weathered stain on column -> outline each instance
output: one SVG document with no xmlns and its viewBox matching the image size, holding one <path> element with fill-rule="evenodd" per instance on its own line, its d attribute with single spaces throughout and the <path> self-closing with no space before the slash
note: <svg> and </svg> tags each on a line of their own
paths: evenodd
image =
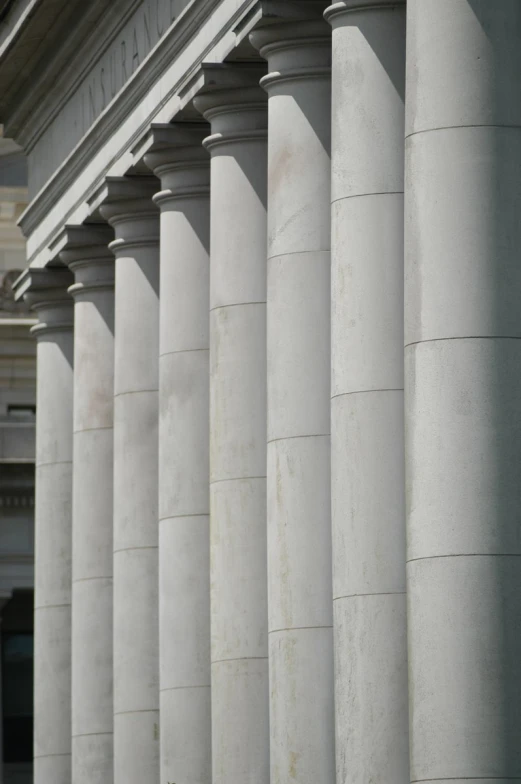
<svg viewBox="0 0 521 784">
<path fill-rule="evenodd" d="M 151 200 L 158 187 L 156 178 L 138 178 L 107 179 L 107 198 L 101 209 L 102 214 L 115 229 L 116 240 L 110 245 L 115 257 L 114 491 L 114 784 L 142 784 L 159 778 L 158 565 L 158 385 L 159 319 L 159 212 Z"/>
<path fill-rule="evenodd" d="M 190 784 L 211 784 L 210 605 L 209 518 L 209 306 L 210 160 L 201 143 L 208 128 L 203 122 L 153 126 L 150 134 L 152 141 L 144 160 L 160 180 L 162 190 L 153 197 L 160 210 L 160 290 L 159 385 L 159 599 L 160 781 Z"/>
<path fill-rule="evenodd" d="M 521 780 L 521 540 L 520 536 L 521 476 L 521 103 L 518 96 L 521 77 L 521 4 L 515 0 L 492 3 L 477 0 L 407 0 L 407 63 L 405 213 L 405 334 L 408 620 L 411 752 L 411 780 L 483 782 Z"/>
<path fill-rule="evenodd" d="M 267 282 L 268 442 L 267 468 L 271 771 L 271 784 L 286 784 L 293 779 L 301 784 L 333 784 L 335 778 L 331 561 L 330 468 L 330 92 L 331 29 L 321 17 L 324 5 L 318 7 L 316 20 L 272 24 L 254 32 L 250 39 L 268 61 L 269 74 L 261 82 L 269 95 L 268 150 L 268 259 Z"/>
<path fill-rule="evenodd" d="M 114 234 L 108 226 L 67 226 L 64 233 L 66 248 L 59 253 L 61 259 L 75 275 L 75 283 L 68 289 L 74 300 L 74 400 L 72 596 L 72 784 L 112 784 L 113 778 L 113 617 L 112 606 L 113 582 L 113 427 L 114 339 L 114 257 L 107 247 Z"/>
<path fill-rule="evenodd" d="M 34 784 L 71 784 L 71 543 L 72 503 L 73 403 L 73 302 L 66 290 L 74 278 L 68 270 L 42 270 L 29 271 L 30 288 L 25 298 L 38 315 L 39 323 L 31 329 L 37 340 L 37 396 L 35 530 L 34 705 Z"/>
<path fill-rule="evenodd" d="M 213 784 L 266 784 L 269 780 L 269 712 L 266 549 L 266 132 L 266 97 L 258 85 L 260 69 L 223 68 L 213 68 L 210 92 L 196 96 L 195 106 L 211 123 L 212 134 L 204 142 L 211 155 L 210 379 L 210 436 L 212 700 L 212 730 Z M 220 88 L 223 71 L 233 76 Z"/>
<path fill-rule="evenodd" d="M 405 3 L 398 0 L 346 0 L 330 6 L 324 13 L 332 28 L 332 387 L 331 391 L 333 575 L 337 784 L 364 784 L 369 781 L 399 784 L 409 781 L 405 559 L 404 442 L 403 393 L 403 197 L 405 58 Z"/>
</svg>

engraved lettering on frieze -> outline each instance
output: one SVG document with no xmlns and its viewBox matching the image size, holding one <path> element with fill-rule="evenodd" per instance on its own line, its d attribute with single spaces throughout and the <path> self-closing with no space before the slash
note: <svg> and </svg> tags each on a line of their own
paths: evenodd
<svg viewBox="0 0 521 784">
<path fill-rule="evenodd" d="M 34 184 L 40 187 L 76 144 L 123 87 L 175 20 L 177 11 L 188 5 L 189 0 L 144 0 L 120 32 L 101 56 L 75 92 L 61 110 L 36 145 L 34 153 L 38 161 L 38 177 L 41 181 Z"/>
</svg>

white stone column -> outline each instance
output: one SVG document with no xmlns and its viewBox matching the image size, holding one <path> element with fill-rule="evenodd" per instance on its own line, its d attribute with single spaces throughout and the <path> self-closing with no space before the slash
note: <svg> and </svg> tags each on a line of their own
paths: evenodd
<svg viewBox="0 0 521 784">
<path fill-rule="evenodd" d="M 113 784 L 113 741 L 112 658 L 113 618 L 112 614 L 113 528 L 113 428 L 114 364 L 114 257 L 107 247 L 113 236 L 111 228 L 103 226 L 65 227 L 66 249 L 59 256 L 75 274 L 75 283 L 68 289 L 74 300 L 74 433 L 72 557 L 72 784 Z"/>
<path fill-rule="evenodd" d="M 37 340 L 37 383 L 35 539 L 34 695 L 34 784 L 70 784 L 71 778 L 71 533 L 72 509 L 73 398 L 73 302 L 66 289 L 72 281 L 72 274 L 66 269 L 31 270 L 29 292 L 24 296 L 37 313 L 40 323 L 31 329 Z"/>
<path fill-rule="evenodd" d="M 403 393 L 403 197 L 405 58 L 405 2 L 394 0 L 344 0 L 329 7 L 325 14 L 332 27 L 332 330 L 331 449 L 337 784 L 361 784 L 369 781 L 399 784 L 409 781 L 405 564 L 404 444 Z"/>
<path fill-rule="evenodd" d="M 107 180 L 108 197 L 100 212 L 114 228 L 116 239 L 110 246 L 115 256 L 115 367 L 114 390 L 114 663 L 114 784 L 140 784 L 157 781 L 159 776 L 158 593 L 158 518 L 157 507 L 158 485 L 158 442 L 159 216 L 151 196 L 158 190 L 155 178 L 122 178 Z"/>
<path fill-rule="evenodd" d="M 211 123 L 212 134 L 204 142 L 211 155 L 210 381 L 211 621 L 212 689 L 212 750 L 213 784 L 267 784 L 269 780 L 269 711 L 266 556 L 266 125 L 266 97 L 258 86 L 259 70 L 237 70 L 237 88 L 219 89 L 219 72 L 216 68 L 215 89 L 195 98 L 195 106 Z"/>
<path fill-rule="evenodd" d="M 335 776 L 334 735 L 330 485 L 330 27 L 320 18 L 313 21 L 275 24 L 252 33 L 252 42 L 268 61 L 269 74 L 261 82 L 269 94 L 268 153 L 268 270 L 267 274 L 268 450 L 267 465 L 271 771 L 271 784 L 285 784 L 294 779 L 301 784 L 333 784 Z"/>
<path fill-rule="evenodd" d="M 521 104 L 518 97 L 521 78 L 521 3 L 511 0 L 493 3 L 463 0 L 409 0 L 407 15 L 407 61 L 405 223 L 405 374 L 406 392 L 407 566 L 411 753 L 411 780 L 483 782 L 521 780 L 521 561 L 520 557 L 521 461 Z"/>
<path fill-rule="evenodd" d="M 160 284 L 159 391 L 159 637 L 161 782 L 183 782 L 187 784 L 211 784 L 210 619 L 209 508 L 209 203 L 210 166 L 208 154 L 200 144 L 207 132 L 205 123 L 176 125 L 153 126 L 151 134 L 153 142 L 145 161 L 160 179 L 162 190 L 153 197 L 160 210 Z"/>
</svg>

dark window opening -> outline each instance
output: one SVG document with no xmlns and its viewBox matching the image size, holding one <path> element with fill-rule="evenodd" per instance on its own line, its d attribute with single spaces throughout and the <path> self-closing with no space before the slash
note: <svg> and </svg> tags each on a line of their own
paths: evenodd
<svg viewBox="0 0 521 784">
<path fill-rule="evenodd" d="M 6 605 L 2 614 L 2 633 L 1 637 L 2 653 L 1 660 L 3 735 L 3 763 L 31 763 L 33 754 L 33 641 L 32 620 L 33 592 L 17 591 Z"/>
</svg>

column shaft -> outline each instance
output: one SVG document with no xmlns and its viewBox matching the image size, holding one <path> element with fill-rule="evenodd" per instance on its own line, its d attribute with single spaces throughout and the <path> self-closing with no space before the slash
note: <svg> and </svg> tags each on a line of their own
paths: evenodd
<svg viewBox="0 0 521 784">
<path fill-rule="evenodd" d="M 114 259 L 107 246 L 113 235 L 107 226 L 96 228 L 71 227 L 67 230 L 69 243 L 61 258 L 75 274 L 75 284 L 68 290 L 75 300 L 74 371 L 74 421 L 72 589 L 72 784 L 113 784 L 113 740 L 112 659 L 113 617 L 112 613 L 113 509 L 113 389 L 114 367 Z"/>
<path fill-rule="evenodd" d="M 207 126 L 183 123 L 176 126 L 153 126 L 154 144 L 144 160 L 160 179 L 162 190 L 153 198 L 160 209 L 160 273 L 159 444 L 159 607 L 160 737 L 161 781 L 191 784 L 211 784 L 210 620 L 209 505 L 209 323 L 209 157 L 201 145 Z"/>
<path fill-rule="evenodd" d="M 211 626 L 212 682 L 212 747 L 214 784 L 268 784 L 269 772 L 266 527 L 266 99 L 258 86 L 247 89 L 219 90 L 196 98 L 196 106 L 211 121 L 212 135 L 204 142 L 211 155 L 210 381 Z"/>
<path fill-rule="evenodd" d="M 71 768 L 71 535 L 72 501 L 73 401 L 73 301 L 65 291 L 73 278 L 68 271 L 37 270 L 32 276 L 34 283 L 26 297 L 38 314 L 39 324 L 32 330 L 37 339 L 37 410 L 36 443 L 35 553 L 34 748 L 34 784 L 70 784 Z"/>
<path fill-rule="evenodd" d="M 151 199 L 158 186 L 156 179 L 114 180 L 108 182 L 109 199 L 101 212 L 115 228 L 116 239 L 110 246 L 115 256 L 114 492 L 114 784 L 141 784 L 157 780 L 159 772 L 158 602 L 158 516 L 157 512 L 158 476 L 158 435 L 159 229 L 158 213 Z"/>
<path fill-rule="evenodd" d="M 519 536 L 521 499 L 521 267 L 518 256 L 521 245 L 521 106 L 518 96 L 521 73 L 521 4 L 513 0 L 493 4 L 476 0 L 408 0 L 407 25 L 405 338 L 407 517 L 407 562 L 411 756 L 411 781 L 501 781 L 521 779 L 520 713 L 521 691 L 521 541 Z"/>
<path fill-rule="evenodd" d="M 332 27 L 332 328 L 331 451 L 337 784 L 364 784 L 368 781 L 402 784 L 409 779 L 408 750 L 407 655 L 406 629 L 403 380 L 403 201 L 405 61 L 405 4 L 397 0 L 346 0 L 330 7 L 325 14 Z"/>
<path fill-rule="evenodd" d="M 320 18 L 316 21 L 272 25 L 252 34 L 252 41 L 268 61 L 269 75 L 262 80 L 269 96 L 268 151 L 268 259 L 267 282 L 268 442 L 267 473 L 271 770 L 271 784 L 285 784 L 294 778 L 301 784 L 333 784 L 335 776 L 334 739 L 330 484 L 330 29 Z"/>
</svg>

